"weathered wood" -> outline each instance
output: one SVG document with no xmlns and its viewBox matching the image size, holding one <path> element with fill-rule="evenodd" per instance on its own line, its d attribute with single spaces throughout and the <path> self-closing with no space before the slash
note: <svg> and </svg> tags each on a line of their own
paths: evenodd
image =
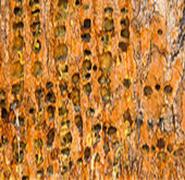
<svg viewBox="0 0 185 180">
<path fill-rule="evenodd" d="M 185 68 L 185 0 L 151 0 L 147 1 L 141 0 L 34 0 L 0 0 L 0 115 L 0 179 L 137 179 L 185 179 Z"/>
</svg>

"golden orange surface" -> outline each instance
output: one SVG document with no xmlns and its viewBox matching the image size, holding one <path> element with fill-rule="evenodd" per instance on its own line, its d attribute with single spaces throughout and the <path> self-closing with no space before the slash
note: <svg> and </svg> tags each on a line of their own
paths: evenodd
<svg viewBox="0 0 185 180">
<path fill-rule="evenodd" d="M 20 179 L 24 180 L 41 179 L 102 180 L 123 179 L 160 179 L 164 180 L 179 179 L 185 179 L 185 47 L 184 43 L 185 35 L 185 2 L 181 0 L 176 1 L 170 0 L 67 0 L 0 0 L 0 179 Z"/>
</svg>

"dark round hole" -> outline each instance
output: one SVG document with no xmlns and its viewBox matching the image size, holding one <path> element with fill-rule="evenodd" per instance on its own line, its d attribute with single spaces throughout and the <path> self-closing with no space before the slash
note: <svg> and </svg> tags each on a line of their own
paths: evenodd
<svg viewBox="0 0 185 180">
<path fill-rule="evenodd" d="M 111 19 L 107 18 L 105 18 L 103 22 L 103 28 L 105 32 L 109 32 L 114 31 L 114 22 L 112 18 Z"/>
<path fill-rule="evenodd" d="M 84 160 L 87 162 L 90 158 L 91 154 L 91 150 L 90 147 L 86 147 L 84 153 Z"/>
<path fill-rule="evenodd" d="M 97 69 L 97 67 L 95 63 L 93 66 L 93 70 L 96 71 Z"/>
<path fill-rule="evenodd" d="M 171 153 L 173 151 L 173 147 L 172 144 L 168 144 L 167 147 L 168 152 Z"/>
<path fill-rule="evenodd" d="M 128 109 L 123 113 L 123 117 L 124 121 L 128 121 L 130 124 L 131 125 L 133 121 L 131 115 L 130 110 Z"/>
<path fill-rule="evenodd" d="M 127 78 L 123 80 L 123 84 L 128 90 L 131 85 L 131 80 Z"/>
<path fill-rule="evenodd" d="M 107 131 L 108 135 L 112 135 L 116 133 L 117 132 L 117 128 L 113 126 L 110 126 L 108 129 L 108 133 Z"/>
<path fill-rule="evenodd" d="M 164 88 L 164 92 L 167 94 L 171 94 L 173 90 L 172 86 L 170 85 L 166 85 Z"/>
<path fill-rule="evenodd" d="M 18 7 L 15 7 L 14 9 L 14 13 L 17 17 L 18 16 L 22 15 L 23 11 L 22 8 Z"/>
<path fill-rule="evenodd" d="M 14 30 L 19 29 L 23 29 L 24 28 L 24 24 L 21 20 L 20 22 L 17 22 L 13 23 L 13 28 Z"/>
<path fill-rule="evenodd" d="M 122 34 L 120 35 L 124 38 L 129 38 L 129 31 L 126 27 L 126 29 L 122 29 L 120 34 Z"/>
<path fill-rule="evenodd" d="M 68 0 L 58 0 L 58 6 L 60 7 L 61 6 L 65 8 L 66 9 L 67 8 Z"/>
<path fill-rule="evenodd" d="M 160 149 L 161 149 L 165 147 L 165 142 L 163 138 L 161 138 L 157 140 L 157 145 L 156 146 Z"/>
<path fill-rule="evenodd" d="M 161 29 L 157 29 L 159 30 L 157 31 L 159 35 L 162 35 L 163 31 Z"/>
<path fill-rule="evenodd" d="M 123 27 L 124 26 L 128 27 L 129 25 L 129 19 L 128 18 L 124 18 L 122 19 L 121 19 L 120 23 Z"/>
<path fill-rule="evenodd" d="M 152 152 L 153 151 L 154 152 L 156 148 L 155 147 L 153 144 L 151 147 Z"/>
<path fill-rule="evenodd" d="M 157 84 L 156 83 L 155 88 L 158 92 L 160 90 L 160 86 L 161 85 Z"/>
<path fill-rule="evenodd" d="M 91 55 L 91 51 L 87 49 L 85 49 L 84 52 L 85 55 Z"/>
<path fill-rule="evenodd" d="M 8 110 L 7 112 L 6 108 L 2 108 L 1 113 L 1 117 L 2 119 L 6 119 L 8 116 Z"/>
<path fill-rule="evenodd" d="M 84 22 L 84 28 L 87 29 L 91 27 L 91 20 L 89 19 L 85 19 Z"/>
<path fill-rule="evenodd" d="M 111 7 L 106 7 L 104 10 L 105 13 L 112 13 L 113 12 L 113 8 Z"/>
<path fill-rule="evenodd" d="M 46 84 L 46 88 L 49 89 L 53 87 L 53 83 L 50 81 L 49 80 Z"/>
<path fill-rule="evenodd" d="M 142 149 L 147 151 L 145 152 L 149 152 L 149 146 L 147 144 L 143 144 L 142 148 L 144 148 Z"/>
<path fill-rule="evenodd" d="M 30 114 L 32 114 L 36 111 L 35 110 L 34 108 L 30 108 L 29 111 Z"/>
<path fill-rule="evenodd" d="M 81 135 L 83 131 L 83 123 L 82 116 L 80 115 L 76 115 L 75 118 L 75 125 L 77 126 L 78 130 L 80 133 Z"/>
<path fill-rule="evenodd" d="M 46 96 L 45 99 L 46 102 L 55 103 L 56 101 L 56 97 L 53 91 L 49 91 Z"/>
<path fill-rule="evenodd" d="M 89 42 L 91 38 L 91 35 L 89 33 L 85 33 L 81 35 L 82 40 L 85 42 Z"/>
<path fill-rule="evenodd" d="M 83 86 L 85 93 L 89 96 L 91 94 L 92 88 L 90 83 L 88 83 Z"/>
<path fill-rule="evenodd" d="M 24 175 L 23 177 L 22 175 L 22 180 L 29 180 L 29 176 Z"/>
<path fill-rule="evenodd" d="M 90 69 L 91 71 L 92 64 L 90 60 L 84 60 L 82 66 L 84 69 L 89 71 Z"/>
<path fill-rule="evenodd" d="M 121 13 L 127 13 L 128 11 L 124 6 L 121 10 Z"/>
<path fill-rule="evenodd" d="M 76 0 L 75 5 L 80 5 L 80 0 Z"/>
<path fill-rule="evenodd" d="M 89 79 L 91 76 L 90 72 L 89 74 L 88 72 L 85 76 L 86 79 Z"/>
<path fill-rule="evenodd" d="M 128 44 L 126 43 L 121 41 L 120 43 L 119 41 L 118 47 L 124 52 L 128 51 L 127 50 Z"/>
<path fill-rule="evenodd" d="M 29 6 L 33 6 L 34 5 L 39 4 L 39 0 L 30 0 L 29 2 Z"/>
<path fill-rule="evenodd" d="M 96 124 L 92 127 L 92 129 L 94 132 L 98 132 L 98 134 L 101 129 L 101 124 L 98 123 Z"/>
<path fill-rule="evenodd" d="M 151 87 L 148 85 L 146 85 L 143 90 L 145 96 L 149 96 L 152 95 L 153 91 Z"/>
</svg>

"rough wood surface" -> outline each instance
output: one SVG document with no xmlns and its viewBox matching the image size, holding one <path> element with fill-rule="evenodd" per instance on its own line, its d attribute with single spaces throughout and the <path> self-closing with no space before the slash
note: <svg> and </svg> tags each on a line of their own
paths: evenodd
<svg viewBox="0 0 185 180">
<path fill-rule="evenodd" d="M 0 179 L 107 179 L 185 179 L 185 44 L 185 0 L 0 0 L 0 110 L 1 114 L 0 123 Z"/>
</svg>

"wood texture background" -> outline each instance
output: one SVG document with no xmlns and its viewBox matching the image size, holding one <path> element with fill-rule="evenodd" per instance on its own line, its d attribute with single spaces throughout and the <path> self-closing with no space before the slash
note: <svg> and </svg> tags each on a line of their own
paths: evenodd
<svg viewBox="0 0 185 180">
<path fill-rule="evenodd" d="M 0 130 L 0 179 L 119 179 L 185 179 L 185 62 L 185 4 L 184 0 L 56 0 L 0 0 L 0 105 L 1 109 Z M 90 27 L 84 27 L 85 18 L 92 20 Z"/>
</svg>

